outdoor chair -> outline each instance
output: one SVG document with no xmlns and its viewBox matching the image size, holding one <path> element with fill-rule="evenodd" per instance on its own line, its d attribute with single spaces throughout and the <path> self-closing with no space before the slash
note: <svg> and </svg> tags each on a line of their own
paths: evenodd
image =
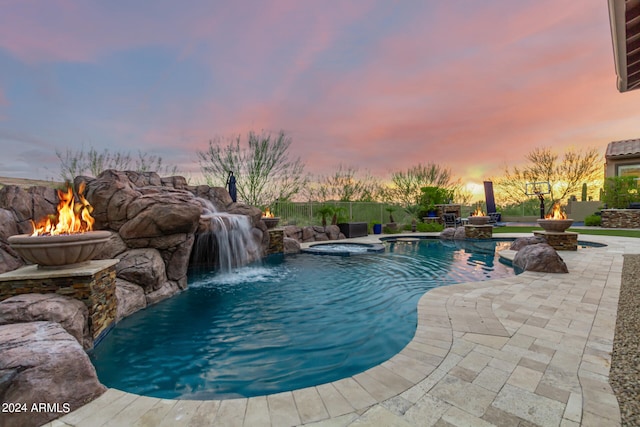
<svg viewBox="0 0 640 427">
<path fill-rule="evenodd" d="M 499 222 L 501 218 L 501 214 L 499 213 L 489 213 L 488 215 L 490 218 L 488 223 L 491 224 L 495 224 Z"/>
<path fill-rule="evenodd" d="M 446 213 L 441 216 L 443 217 L 442 218 L 443 224 L 445 228 L 452 227 L 456 228 L 460 223 L 460 221 L 456 216 L 454 213 Z"/>
</svg>

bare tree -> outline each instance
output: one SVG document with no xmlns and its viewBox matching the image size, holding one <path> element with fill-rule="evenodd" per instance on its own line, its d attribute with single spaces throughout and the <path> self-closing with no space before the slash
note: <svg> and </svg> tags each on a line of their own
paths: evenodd
<svg viewBox="0 0 640 427">
<path fill-rule="evenodd" d="M 63 152 L 56 149 L 56 155 L 60 162 L 60 175 L 64 181 L 72 181 L 76 176 L 83 175 L 89 175 L 95 177 L 107 169 L 124 170 L 133 170 L 137 172 L 147 172 L 154 171 L 160 174 L 169 175 L 174 175 L 178 172 L 176 166 L 163 165 L 163 161 L 161 157 L 138 150 L 138 159 L 133 159 L 129 152 L 112 152 L 106 149 L 100 153 L 93 147 L 86 151 L 84 148 L 74 151 L 68 148 Z"/>
<path fill-rule="evenodd" d="M 275 136 L 265 132 L 258 134 L 252 131 L 247 134 L 246 148 L 241 145 L 241 135 L 224 142 L 219 136 L 210 141 L 208 151 L 197 151 L 200 168 L 209 185 L 225 186 L 229 173 L 233 172 L 237 180 L 236 184 L 239 199 L 245 203 L 255 206 L 267 206 L 278 200 L 289 200 L 301 191 L 309 179 L 304 173 L 304 166 L 300 159 L 289 159 L 288 150 L 293 141 L 282 130 Z"/>
<path fill-rule="evenodd" d="M 356 168 L 340 164 L 337 169 L 332 175 L 320 176 L 317 183 L 312 188 L 309 195 L 309 200 L 327 201 L 331 200 L 344 201 L 376 201 L 379 197 L 381 186 L 379 179 L 370 174 L 367 170 L 363 174 Z"/>
<path fill-rule="evenodd" d="M 504 175 L 493 179 L 494 184 L 499 191 L 501 200 L 506 203 L 519 203 L 530 197 L 526 193 L 526 184 L 533 182 L 549 182 L 552 191 L 547 197 L 551 200 L 550 207 L 556 202 L 566 200 L 571 194 L 581 192 L 583 183 L 591 184 L 592 191 L 601 187 L 603 174 L 602 157 L 596 148 L 591 148 L 581 151 L 574 149 L 569 149 L 564 152 L 562 158 L 550 148 L 534 148 L 526 157 L 530 164 L 520 167 L 505 167 Z"/>
</svg>

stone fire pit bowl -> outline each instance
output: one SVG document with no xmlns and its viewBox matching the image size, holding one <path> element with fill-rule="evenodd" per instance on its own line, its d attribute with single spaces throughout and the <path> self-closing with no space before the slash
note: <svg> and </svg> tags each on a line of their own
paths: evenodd
<svg viewBox="0 0 640 427">
<path fill-rule="evenodd" d="M 262 217 L 261 219 L 265 224 L 268 229 L 271 229 L 275 227 L 279 223 L 280 219 L 280 217 Z"/>
<path fill-rule="evenodd" d="M 469 216 L 468 219 L 468 223 L 472 225 L 485 225 L 489 223 L 490 217 L 488 216 L 483 216 L 477 215 L 479 216 Z"/>
<path fill-rule="evenodd" d="M 33 236 L 26 234 L 10 236 L 8 239 L 10 246 L 24 259 L 42 267 L 59 267 L 82 263 L 90 260 L 99 253 L 105 242 L 111 237 L 111 232 L 107 231 L 91 231 L 85 233 L 48 236 Z"/>
<path fill-rule="evenodd" d="M 571 226 L 574 221 L 573 219 L 538 219 L 537 221 L 538 225 L 548 232 L 556 232 L 560 233 L 563 232 Z"/>
</svg>

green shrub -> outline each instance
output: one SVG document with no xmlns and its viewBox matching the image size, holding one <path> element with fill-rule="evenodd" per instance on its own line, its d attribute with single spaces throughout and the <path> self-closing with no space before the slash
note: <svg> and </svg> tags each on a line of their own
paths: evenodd
<svg viewBox="0 0 640 427">
<path fill-rule="evenodd" d="M 417 226 L 417 231 L 422 232 L 439 232 L 443 230 L 444 226 L 440 224 L 435 222 L 431 222 L 425 223 L 420 222 L 416 224 Z"/>
<path fill-rule="evenodd" d="M 640 194 L 638 191 L 638 187 L 637 182 L 634 177 L 630 177 L 610 177 L 605 179 L 604 194 L 604 201 L 608 208 L 613 208 L 624 209 L 628 207 L 629 203 L 640 201 Z"/>
<path fill-rule="evenodd" d="M 400 230 L 397 228 L 391 228 L 387 226 L 383 226 L 383 228 L 382 230 L 384 234 L 395 234 L 400 233 Z"/>
<path fill-rule="evenodd" d="M 597 215 L 593 214 L 595 215 L 590 215 L 586 217 L 585 216 L 584 224 L 587 226 L 600 226 L 601 224 L 602 219 L 600 215 Z"/>
</svg>

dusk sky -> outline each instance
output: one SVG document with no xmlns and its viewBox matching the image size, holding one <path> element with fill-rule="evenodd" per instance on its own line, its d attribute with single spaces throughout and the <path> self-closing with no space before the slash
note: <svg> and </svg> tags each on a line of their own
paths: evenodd
<svg viewBox="0 0 640 427">
<path fill-rule="evenodd" d="M 519 164 L 534 147 L 597 147 L 603 153 L 609 141 L 640 137 L 640 92 L 617 93 L 607 2 L 603 0 L 299 1 L 148 1 L 0 0 L 0 176 L 42 179 L 60 179 L 56 150 L 90 148 L 157 155 L 197 181 L 199 172 L 196 153 L 215 137 L 228 138 L 250 131 L 284 131 L 293 138 L 290 155 L 301 158 L 310 174 L 330 174 L 341 164 L 386 178 L 393 172 L 431 161 L 449 168 L 465 182 L 477 182 L 502 173 L 505 165 Z"/>
</svg>

